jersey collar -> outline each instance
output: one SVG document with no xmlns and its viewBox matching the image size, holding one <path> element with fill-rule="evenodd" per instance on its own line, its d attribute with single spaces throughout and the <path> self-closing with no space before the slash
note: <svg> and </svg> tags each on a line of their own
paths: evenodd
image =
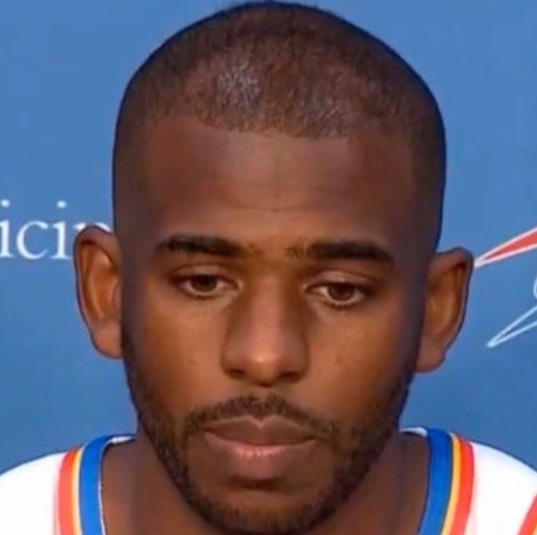
<svg viewBox="0 0 537 535">
<path fill-rule="evenodd" d="M 472 504 L 474 473 L 474 462 L 472 446 L 460 438 L 439 430 L 416 430 L 408 432 L 417 432 L 427 438 L 429 446 L 429 466 L 426 502 L 417 535 L 464 535 Z M 106 535 L 102 511 L 101 486 L 101 469 L 104 453 L 109 446 L 130 440 L 129 436 L 99 438 L 67 453 L 62 462 L 56 495 L 56 524 L 55 535 Z"/>
</svg>

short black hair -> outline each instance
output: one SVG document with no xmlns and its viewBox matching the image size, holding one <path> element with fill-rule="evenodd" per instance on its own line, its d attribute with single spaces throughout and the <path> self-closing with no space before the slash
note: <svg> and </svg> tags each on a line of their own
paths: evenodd
<svg viewBox="0 0 537 535">
<path fill-rule="evenodd" d="M 248 131 L 277 130 L 291 135 L 308 137 L 351 136 L 373 127 L 396 133 L 408 140 L 413 151 L 416 175 L 433 195 L 437 240 L 440 225 L 446 169 L 446 147 L 443 120 L 435 98 L 425 82 L 408 63 L 386 44 L 370 33 L 330 12 L 301 4 L 275 1 L 241 3 L 220 11 L 175 33 L 151 54 L 130 79 L 121 103 L 116 129 L 114 152 L 114 202 L 116 206 L 118 165 L 124 152 L 128 153 L 141 134 L 161 118 L 176 113 L 196 118 L 211 126 Z"/>
</svg>

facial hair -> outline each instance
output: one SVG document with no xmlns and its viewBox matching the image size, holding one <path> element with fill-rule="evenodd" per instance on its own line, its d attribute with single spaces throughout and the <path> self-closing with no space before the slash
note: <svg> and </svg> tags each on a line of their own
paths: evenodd
<svg viewBox="0 0 537 535">
<path fill-rule="evenodd" d="M 156 386 L 145 373 L 125 328 L 122 337 L 123 352 L 128 386 L 140 425 L 151 444 L 157 457 L 183 500 L 204 520 L 222 533 L 232 535 L 294 535 L 303 534 L 323 523 L 356 491 L 380 456 L 393 433 L 398 428 L 400 417 L 406 402 L 413 372 L 408 366 L 399 375 L 381 399 L 363 411 L 364 417 L 345 438 L 341 426 L 337 423 L 291 403 L 284 397 L 274 394 L 265 397 L 243 396 L 226 400 L 218 404 L 194 409 L 179 423 L 165 403 Z M 256 514 L 250 510 L 232 507 L 213 499 L 203 492 L 193 477 L 189 463 L 189 446 L 208 423 L 244 416 L 260 419 L 277 415 L 303 427 L 328 444 L 337 460 L 332 475 L 322 489 L 310 502 L 292 510 L 287 510 L 280 515 Z"/>
</svg>

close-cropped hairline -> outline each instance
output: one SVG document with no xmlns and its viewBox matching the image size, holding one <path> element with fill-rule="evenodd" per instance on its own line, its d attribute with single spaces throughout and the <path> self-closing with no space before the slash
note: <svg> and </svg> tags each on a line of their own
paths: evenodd
<svg viewBox="0 0 537 535">
<path fill-rule="evenodd" d="M 417 177 L 440 205 L 444 187 L 446 158 L 445 135 L 442 117 L 434 96 L 422 78 L 394 51 L 371 34 L 332 14 L 305 6 L 275 2 L 260 2 L 235 7 L 219 12 L 176 33 L 155 50 L 135 73 L 129 82 L 120 106 L 114 146 L 114 183 L 121 159 L 131 153 L 129 145 L 137 143 L 157 120 L 177 114 L 196 119 L 209 126 L 242 131 L 278 131 L 296 137 L 347 137 L 356 135 L 365 126 L 379 130 L 396 131 L 406 138 L 415 156 Z"/>
</svg>

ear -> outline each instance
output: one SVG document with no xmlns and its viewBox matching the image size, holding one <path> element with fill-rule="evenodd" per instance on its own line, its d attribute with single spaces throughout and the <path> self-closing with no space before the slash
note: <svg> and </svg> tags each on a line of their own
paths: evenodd
<svg viewBox="0 0 537 535">
<path fill-rule="evenodd" d="M 432 260 L 429 268 L 426 292 L 426 302 L 420 352 L 416 365 L 416 372 L 427 372 L 436 369 L 443 363 L 447 351 L 457 336 L 463 323 L 465 315 L 468 295 L 469 284 L 473 268 L 473 260 L 470 253 L 461 249 L 457 249 L 438 254 Z"/>
<path fill-rule="evenodd" d="M 121 354 L 121 309 L 120 264 L 119 249 L 114 235 L 98 227 L 87 227 L 78 234 L 74 246 L 74 261 L 76 273 L 76 286 L 78 303 L 82 315 L 91 337 L 92 342 L 97 351 L 108 357 L 119 358 Z"/>
</svg>

